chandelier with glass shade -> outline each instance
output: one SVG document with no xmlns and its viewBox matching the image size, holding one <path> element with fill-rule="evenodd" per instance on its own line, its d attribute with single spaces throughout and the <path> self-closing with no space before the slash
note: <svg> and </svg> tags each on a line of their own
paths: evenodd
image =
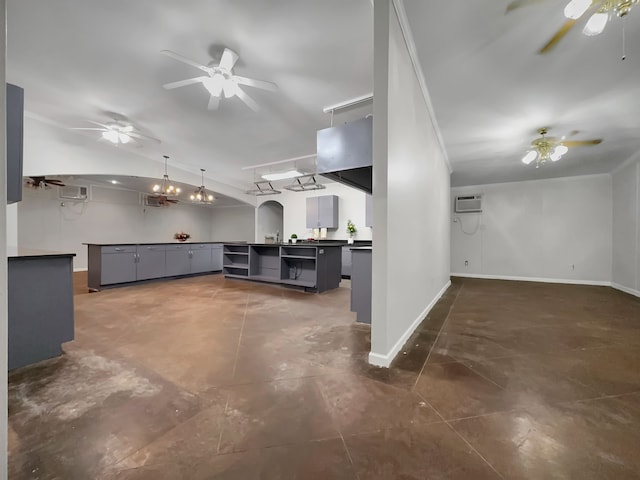
<svg viewBox="0 0 640 480">
<path fill-rule="evenodd" d="M 549 129 L 548 127 L 543 127 L 537 130 L 541 136 L 531 142 L 531 147 L 522 159 L 523 164 L 528 165 L 535 161 L 537 168 L 548 162 L 557 162 L 569 151 L 569 147 L 595 146 L 601 144 L 603 139 L 571 140 L 567 140 L 565 136 L 558 138 L 547 136 Z M 577 131 L 573 131 L 568 135 L 571 136 L 580 133 Z"/>
<path fill-rule="evenodd" d="M 197 203 L 204 204 L 208 204 L 212 203 L 215 199 L 214 195 L 207 191 L 204 184 L 204 175 L 205 169 L 201 169 L 201 176 L 202 180 L 201 182 L 201 186 L 196 189 L 190 196 L 190 200 Z"/>
<path fill-rule="evenodd" d="M 176 196 L 180 194 L 181 190 L 180 188 L 173 185 L 170 180 L 167 171 L 167 164 L 169 157 L 165 155 L 163 157 L 165 160 L 165 172 L 160 182 L 154 185 L 152 189 L 153 193 L 157 195 L 168 196 Z"/>
</svg>

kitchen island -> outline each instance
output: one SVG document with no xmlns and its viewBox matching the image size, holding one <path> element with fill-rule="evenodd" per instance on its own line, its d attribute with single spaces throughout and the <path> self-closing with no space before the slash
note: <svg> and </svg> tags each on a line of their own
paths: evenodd
<svg viewBox="0 0 640 480">
<path fill-rule="evenodd" d="M 60 355 L 62 351 L 61 344 L 74 339 L 73 274 L 73 253 L 63 253 L 9 246 L 8 251 L 8 369 L 10 370 Z"/>
<path fill-rule="evenodd" d="M 218 272 L 222 270 L 222 245 L 218 242 L 172 242 L 170 243 L 132 243 L 104 244 L 86 244 L 88 248 L 88 286 L 91 291 L 98 291 L 104 288 L 109 288 L 148 280 Z"/>
<path fill-rule="evenodd" d="M 223 245 L 223 271 L 226 278 L 242 279 L 279 284 L 301 288 L 307 291 L 320 293 L 338 287 L 341 280 L 341 252 L 343 243 L 337 242 L 299 242 L 294 244 L 252 243 L 241 244 L 233 243 Z"/>
</svg>

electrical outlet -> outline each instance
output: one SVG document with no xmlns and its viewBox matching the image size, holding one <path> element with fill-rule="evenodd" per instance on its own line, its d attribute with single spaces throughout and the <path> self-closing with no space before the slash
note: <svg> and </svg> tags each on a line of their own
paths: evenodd
<svg viewBox="0 0 640 480">
<path fill-rule="evenodd" d="M 469 265 L 469 261 L 467 260 L 465 260 L 465 266 L 468 266 Z"/>
</svg>

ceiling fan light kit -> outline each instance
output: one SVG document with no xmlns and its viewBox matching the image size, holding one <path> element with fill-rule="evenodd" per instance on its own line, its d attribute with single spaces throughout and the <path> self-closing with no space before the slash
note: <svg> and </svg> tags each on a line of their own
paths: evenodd
<svg viewBox="0 0 640 480">
<path fill-rule="evenodd" d="M 165 172 L 161 181 L 153 186 L 152 190 L 154 194 L 166 196 L 175 196 L 180 195 L 181 189 L 171 184 L 167 171 L 167 163 L 169 157 L 165 155 L 163 157 L 165 160 Z"/>
<path fill-rule="evenodd" d="M 240 76 L 233 73 L 233 69 L 239 57 L 237 53 L 225 47 L 219 65 L 204 65 L 167 49 L 160 53 L 205 72 L 208 76 L 201 76 L 174 82 L 163 85 L 166 90 L 201 83 L 210 95 L 208 110 L 215 110 L 219 108 L 220 99 L 223 95 L 225 99 L 237 97 L 256 113 L 260 109 L 259 104 L 243 90 L 240 85 L 271 91 L 276 91 L 278 86 L 274 83 Z"/>
<path fill-rule="evenodd" d="M 90 120 L 88 121 L 98 127 L 83 128 L 73 128 L 70 130 L 80 130 L 101 132 L 101 138 L 115 145 L 126 144 L 141 139 L 150 140 L 158 144 L 162 142 L 158 139 L 136 131 L 133 125 L 117 121 L 108 123 L 101 123 Z"/>
<path fill-rule="evenodd" d="M 526 166 L 535 161 L 537 168 L 549 161 L 556 162 L 560 160 L 569 150 L 569 146 L 583 146 L 600 144 L 603 140 L 599 139 L 576 141 L 566 141 L 564 136 L 560 139 L 546 136 L 550 128 L 544 127 L 537 130 L 541 137 L 536 139 L 531 142 L 533 148 L 528 151 L 522 159 L 522 161 Z"/>
</svg>

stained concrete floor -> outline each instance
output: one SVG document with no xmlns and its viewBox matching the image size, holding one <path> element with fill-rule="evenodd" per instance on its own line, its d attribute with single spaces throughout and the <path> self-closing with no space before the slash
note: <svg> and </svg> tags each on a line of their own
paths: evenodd
<svg viewBox="0 0 640 480">
<path fill-rule="evenodd" d="M 84 295 L 80 284 L 76 296 L 76 340 L 65 345 L 64 356 L 12 372 L 9 381 L 9 479 L 324 479 L 536 479 L 639 479 L 640 467 L 640 300 L 608 288 L 457 279 L 418 329 L 391 369 L 377 369 L 365 363 L 371 337 L 368 327 L 355 324 L 349 309 L 349 284 L 320 296 L 277 287 L 224 279 L 218 275 L 139 285 Z"/>
</svg>

